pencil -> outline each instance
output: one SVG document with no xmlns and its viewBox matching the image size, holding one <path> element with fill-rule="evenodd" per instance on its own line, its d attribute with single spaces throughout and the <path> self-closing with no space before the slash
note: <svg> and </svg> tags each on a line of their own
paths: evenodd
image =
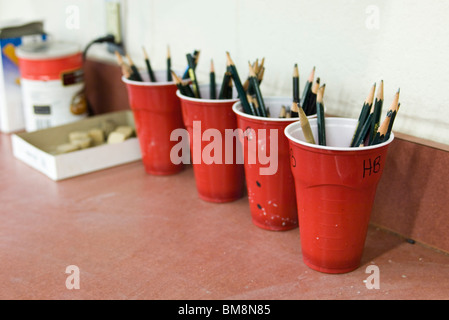
<svg viewBox="0 0 449 320">
<path fill-rule="evenodd" d="M 299 117 L 299 108 L 301 108 L 301 107 L 298 102 L 293 101 L 291 107 L 291 118 L 295 118 Z"/>
<path fill-rule="evenodd" d="M 144 54 L 145 61 L 149 77 L 150 81 L 152 82 L 156 82 L 156 79 L 153 72 L 150 61 L 148 54 L 145 48 L 146 47 L 142 47 Z"/>
<path fill-rule="evenodd" d="M 281 108 L 279 116 L 279 118 L 286 118 L 287 110 L 286 112 L 286 107 L 283 105 Z"/>
<path fill-rule="evenodd" d="M 137 68 L 128 53 L 127 55 L 126 55 L 129 62 L 130 67 L 132 71 L 132 77 L 137 81 L 143 81 L 143 80 Z"/>
<path fill-rule="evenodd" d="M 230 80 L 232 80 L 232 77 L 230 72 L 225 72 L 221 86 L 220 92 L 218 98 L 218 99 L 223 100 L 221 99 L 226 99 L 227 88 Z"/>
<path fill-rule="evenodd" d="M 214 64 L 213 60 L 211 60 L 210 80 L 210 99 L 216 99 L 216 80 Z"/>
<path fill-rule="evenodd" d="M 167 46 L 167 81 L 169 82 L 173 81 L 171 70 L 171 55 L 170 48 L 171 47 Z"/>
<path fill-rule="evenodd" d="M 255 94 L 254 93 L 253 89 L 250 86 L 250 77 L 248 76 L 243 84 L 243 88 L 245 92 L 247 92 L 251 95 Z M 253 67 L 256 67 L 257 60 L 253 65 Z"/>
<path fill-rule="evenodd" d="M 318 131 L 319 145 L 324 146 L 326 146 L 326 133 L 325 122 L 324 105 L 323 98 L 325 86 L 319 88 L 317 94 L 317 103 L 316 101 L 317 107 L 316 105 L 317 113 L 317 119 Z"/>
<path fill-rule="evenodd" d="M 380 122 L 382 111 L 384 99 L 384 83 L 381 79 L 374 105 L 375 106 L 374 117 L 376 127 L 375 130 L 380 126 Z"/>
<path fill-rule="evenodd" d="M 189 96 L 189 95 L 186 90 L 185 86 L 183 84 L 181 79 L 172 71 L 171 70 L 173 78 L 175 83 L 178 88 L 178 89 L 182 95 Z"/>
<path fill-rule="evenodd" d="M 351 147 L 356 147 L 356 141 L 359 137 L 361 131 L 368 117 L 372 107 L 376 87 L 376 83 L 372 86 L 371 90 L 362 107 L 361 113 L 360 113 L 357 126 L 351 143 Z"/>
<path fill-rule="evenodd" d="M 320 87 L 321 79 L 318 77 L 313 84 L 309 95 L 309 99 L 303 107 L 305 112 L 307 116 L 311 115 L 315 115 L 317 111 L 316 108 L 317 95 L 319 87 Z"/>
<path fill-rule="evenodd" d="M 233 95 L 233 84 L 232 77 L 231 77 L 228 82 L 227 84 L 225 96 L 225 99 L 232 99 Z"/>
<path fill-rule="evenodd" d="M 293 102 L 297 103 L 300 102 L 300 83 L 298 65 L 296 64 L 294 65 L 293 80 Z"/>
<path fill-rule="evenodd" d="M 175 83 L 182 94 L 188 97 L 195 97 L 195 96 L 189 84 L 190 83 L 185 82 L 180 78 L 176 75 L 176 73 L 172 71 L 172 75 L 174 79 Z"/>
<path fill-rule="evenodd" d="M 119 66 L 120 66 L 122 73 L 123 76 L 128 79 L 134 81 L 138 81 L 138 80 L 133 73 L 133 72 L 129 65 L 128 65 L 124 62 L 122 57 L 120 53 L 117 51 L 115 51 L 115 53 L 117 60 Z"/>
<path fill-rule="evenodd" d="M 303 109 L 301 108 L 299 108 L 299 116 L 301 127 L 303 131 L 304 136 L 306 141 L 307 142 L 311 144 L 316 144 L 315 141 L 310 125 L 309 121 Z"/>
<path fill-rule="evenodd" d="M 239 96 L 244 112 L 250 115 L 254 115 L 254 111 L 249 104 L 244 90 L 237 70 L 234 63 L 231 58 L 229 52 L 226 52 L 227 58 L 227 64 L 231 73 L 235 86 L 239 94 Z"/>
<path fill-rule="evenodd" d="M 261 116 L 257 102 L 257 101 L 254 97 L 249 94 L 247 94 L 247 99 L 249 103 L 254 109 L 254 115 L 259 117 Z"/>
<path fill-rule="evenodd" d="M 199 50 L 194 50 L 194 51 L 192 55 L 194 59 L 194 60 L 195 70 L 198 63 L 200 52 Z M 190 67 L 188 65 L 182 77 L 183 80 L 185 80 L 189 78 L 189 71 Z"/>
<path fill-rule="evenodd" d="M 400 108 L 399 98 L 400 94 L 400 89 L 398 89 L 398 90 L 396 93 L 391 106 L 389 110 L 392 112 L 391 120 L 389 126 L 388 130 L 385 137 L 385 140 L 388 140 L 390 137 L 395 120 Z"/>
<path fill-rule="evenodd" d="M 311 91 L 315 76 L 316 69 L 317 68 L 313 67 L 308 79 L 307 79 L 300 104 L 305 111 L 306 109 L 306 103 L 309 99 L 309 95 L 311 94 Z"/>
<path fill-rule="evenodd" d="M 259 111 L 262 117 L 267 117 L 265 103 L 260 89 L 258 80 L 253 68 L 249 62 L 250 85 L 250 87 L 252 87 L 255 93 L 259 108 Z"/>
<path fill-rule="evenodd" d="M 382 123 L 378 130 L 375 136 L 371 145 L 376 145 L 384 142 L 385 140 L 386 142 L 385 137 L 388 131 L 389 126 L 390 128 L 391 118 L 393 114 L 394 113 L 390 110 L 389 110 L 385 119 Z"/>
<path fill-rule="evenodd" d="M 189 67 L 189 76 L 192 81 L 193 91 L 196 98 L 200 99 L 201 97 L 200 90 L 199 92 L 199 87 L 195 71 L 195 64 L 193 56 L 191 54 L 187 54 L 187 58 Z"/>
</svg>

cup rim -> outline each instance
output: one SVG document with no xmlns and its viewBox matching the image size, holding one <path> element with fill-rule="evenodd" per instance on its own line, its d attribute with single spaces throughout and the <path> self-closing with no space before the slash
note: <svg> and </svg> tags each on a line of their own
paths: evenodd
<svg viewBox="0 0 449 320">
<path fill-rule="evenodd" d="M 140 81 L 130 80 L 123 76 L 122 77 L 122 82 L 132 85 L 136 86 L 147 87 L 168 86 L 176 85 L 174 81 L 168 82 L 170 81 L 160 81 L 156 82 L 146 81 L 142 82 Z M 156 70 L 153 72 L 158 73 L 165 73 L 168 71 L 164 70 Z M 147 71 L 140 68 L 139 72 L 143 74 Z M 176 75 L 180 72 L 175 71 Z"/>
<path fill-rule="evenodd" d="M 122 76 L 122 80 L 124 83 L 136 86 L 147 87 L 153 87 L 162 86 L 175 85 L 175 83 L 173 82 L 144 82 L 132 80 L 127 79 L 126 77 Z"/>
<path fill-rule="evenodd" d="M 245 118 L 254 120 L 272 122 L 287 122 L 285 123 L 295 122 L 299 121 L 299 118 L 272 118 L 274 117 L 267 118 L 251 115 L 249 115 L 243 112 L 244 111 L 239 109 L 240 106 L 241 108 L 241 101 L 237 101 L 233 106 L 233 110 L 236 114 Z M 270 96 L 268 97 L 264 97 L 265 102 L 266 101 L 275 100 L 289 100 L 291 104 L 293 100 L 293 99 L 289 97 L 283 96 Z M 309 116 L 307 117 L 310 119 L 316 118 L 317 114 Z"/>
<path fill-rule="evenodd" d="M 179 98 L 183 100 L 194 102 L 203 103 L 215 104 L 234 103 L 238 102 L 239 100 L 238 98 L 232 99 L 211 99 L 195 98 L 186 96 L 182 94 L 181 93 L 178 89 L 176 92 L 176 93 Z"/>
<path fill-rule="evenodd" d="M 323 146 L 306 142 L 298 139 L 292 136 L 290 132 L 293 128 L 302 127 L 299 121 L 289 125 L 285 128 L 284 133 L 288 140 L 295 143 L 300 145 L 318 150 L 334 151 L 338 151 L 349 152 L 347 151 L 356 152 L 361 152 L 381 148 L 388 145 L 392 143 L 395 138 L 394 133 L 395 132 L 391 132 L 390 139 L 380 144 L 372 146 L 360 147 L 359 148 L 355 147 L 354 148 L 350 147 L 337 147 Z M 326 120 L 335 121 L 346 121 L 351 120 L 356 124 L 359 120 L 351 118 L 335 117 L 327 117 Z M 308 119 L 312 122 L 317 122 L 316 118 L 312 119 Z M 301 128 L 298 129 L 302 130 Z"/>
</svg>

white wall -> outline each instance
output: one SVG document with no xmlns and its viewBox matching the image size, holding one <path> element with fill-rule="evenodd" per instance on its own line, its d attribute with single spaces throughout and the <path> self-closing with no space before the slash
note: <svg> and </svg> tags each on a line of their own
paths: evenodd
<svg viewBox="0 0 449 320">
<path fill-rule="evenodd" d="M 145 44 L 155 68 L 165 68 L 166 45 L 170 45 L 174 67 L 184 69 L 186 65 L 185 54 L 196 49 L 201 49 L 201 57 L 197 72 L 201 81 L 207 81 L 210 59 L 214 59 L 218 74 L 225 71 L 225 52 L 229 51 L 237 65 L 241 77 L 247 77 L 247 61 L 266 57 L 266 72 L 262 90 L 265 96 L 274 95 L 291 95 L 291 76 L 294 63 L 299 64 L 303 84 L 313 66 L 317 66 L 317 75 L 327 84 L 325 103 L 329 112 L 340 116 L 357 117 L 372 84 L 382 79 L 385 81 L 385 98 L 384 115 L 397 89 L 401 87 L 401 110 L 395 124 L 396 131 L 442 143 L 449 144 L 449 109 L 445 92 L 449 85 L 449 1 L 431 0 L 318 0 L 312 1 L 294 0 L 122 0 L 125 6 L 126 26 L 125 39 L 128 50 L 138 64 L 142 64 L 141 46 Z M 71 39 L 84 45 L 90 40 L 105 33 L 105 0 L 14 0 L 0 0 L 0 19 L 21 16 L 28 18 L 45 17 L 46 29 L 57 37 Z M 67 9 L 71 4 L 80 7 L 80 29 L 67 29 Z M 103 47 L 92 49 L 92 54 L 106 58 L 114 58 L 105 54 Z"/>
</svg>

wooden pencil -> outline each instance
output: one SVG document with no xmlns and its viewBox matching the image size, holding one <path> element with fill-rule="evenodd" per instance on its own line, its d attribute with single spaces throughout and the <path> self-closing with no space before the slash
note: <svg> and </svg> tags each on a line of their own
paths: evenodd
<svg viewBox="0 0 449 320">
<path fill-rule="evenodd" d="M 129 80 L 135 81 L 139 81 L 135 76 L 130 66 L 124 62 L 124 61 L 121 55 L 118 51 L 115 51 L 115 53 L 117 60 L 119 66 L 120 66 L 122 73 L 123 76 Z"/>
<path fill-rule="evenodd" d="M 356 145 L 356 141 L 359 137 L 361 130 L 362 130 L 369 115 L 371 110 L 374 98 L 374 96 L 376 88 L 376 82 L 372 87 L 369 94 L 366 99 L 362 107 L 361 113 L 360 113 L 357 126 L 351 143 L 351 147 L 357 147 L 360 145 Z"/>
<path fill-rule="evenodd" d="M 325 86 L 323 86 L 318 89 L 317 96 L 316 106 L 317 112 L 317 119 L 318 131 L 319 145 L 324 146 L 326 146 L 326 131 L 325 122 L 324 105 L 323 98 Z"/>
<path fill-rule="evenodd" d="M 281 108 L 279 116 L 279 118 L 286 118 L 287 111 L 285 106 L 283 105 Z"/>
<path fill-rule="evenodd" d="M 371 145 L 376 145 L 384 142 L 385 140 L 386 142 L 385 137 L 387 133 L 391 122 L 391 118 L 393 114 L 394 113 L 390 110 L 389 110 L 385 119 L 382 123 L 380 127 L 379 127 Z"/>
<path fill-rule="evenodd" d="M 309 100 L 309 96 L 311 93 L 312 86 L 315 78 L 316 67 L 313 67 L 308 79 L 307 79 L 303 93 L 300 104 L 304 110 L 306 108 L 305 103 Z"/>
<path fill-rule="evenodd" d="M 225 98 L 226 99 L 232 99 L 233 95 L 233 83 L 232 78 L 233 77 L 229 78 L 226 89 Z"/>
<path fill-rule="evenodd" d="M 210 99 L 216 99 L 216 79 L 214 63 L 212 59 L 211 58 L 210 81 Z"/>
<path fill-rule="evenodd" d="M 250 87 L 252 87 L 256 96 L 259 108 L 259 111 L 262 117 L 267 117 L 265 103 L 260 89 L 258 80 L 253 68 L 249 62 L 249 67 Z"/>
<path fill-rule="evenodd" d="M 138 70 L 133 61 L 129 55 L 128 53 L 126 56 L 128 60 L 130 67 L 132 71 L 132 77 L 137 81 L 143 81 L 143 80 Z"/>
<path fill-rule="evenodd" d="M 234 84 L 239 94 L 239 96 L 244 112 L 250 115 L 254 115 L 254 110 L 249 104 L 246 95 L 246 93 L 243 88 L 238 72 L 234 63 L 232 60 L 229 52 L 226 52 L 227 58 L 227 65 L 231 73 Z"/>
<path fill-rule="evenodd" d="M 300 102 L 300 83 L 298 65 L 296 64 L 294 65 L 293 78 L 293 102 L 298 103 Z"/>
<path fill-rule="evenodd" d="M 191 54 L 187 54 L 187 59 L 189 67 L 189 76 L 192 82 L 193 90 L 195 97 L 196 98 L 200 99 L 202 97 L 201 96 L 197 79 L 195 69 L 195 61 L 192 55 Z"/>
<path fill-rule="evenodd" d="M 307 116 L 314 115 L 315 115 L 317 111 L 316 106 L 317 96 L 318 90 L 320 87 L 321 79 L 318 77 L 315 81 L 312 86 L 310 95 L 309 96 L 309 100 L 304 108 L 304 110 Z"/>
<path fill-rule="evenodd" d="M 385 138 L 387 141 L 390 137 L 395 120 L 400 108 L 399 98 L 400 94 L 400 90 L 399 88 L 395 95 L 394 99 L 391 106 L 389 110 L 392 112 L 391 120 Z"/>
<path fill-rule="evenodd" d="M 167 80 L 168 82 L 172 82 L 173 80 L 171 70 L 171 63 L 172 65 L 171 56 L 170 48 L 171 47 L 167 46 Z"/>
<path fill-rule="evenodd" d="M 299 116 L 299 108 L 301 108 L 300 104 L 298 103 L 300 102 L 297 102 L 293 101 L 290 109 L 291 113 L 291 118 L 298 118 Z"/>
<path fill-rule="evenodd" d="M 199 50 L 194 50 L 194 53 L 193 51 L 192 55 L 194 59 L 194 66 L 196 70 L 197 65 L 199 60 L 200 52 Z M 189 79 L 190 75 L 189 74 L 189 69 L 190 69 L 189 65 L 188 65 L 182 77 L 183 80 Z"/>
<path fill-rule="evenodd" d="M 173 78 L 176 85 L 181 94 L 186 96 L 190 96 L 187 92 L 187 91 L 184 85 L 183 84 L 181 79 L 172 71 L 171 70 Z"/>
<path fill-rule="evenodd" d="M 384 99 L 384 81 L 382 80 L 381 79 L 377 94 L 374 104 L 375 109 L 374 114 L 375 126 L 377 127 L 373 128 L 377 131 L 377 129 L 380 125 L 380 123 L 382 111 Z"/>
<path fill-rule="evenodd" d="M 311 144 L 316 144 L 315 141 L 310 125 L 309 121 L 303 109 L 304 108 L 299 108 L 299 116 L 301 127 L 303 131 L 304 137 L 306 141 L 307 142 Z"/>
<path fill-rule="evenodd" d="M 224 75 L 219 94 L 218 99 L 226 99 L 227 89 L 228 85 L 230 80 L 232 80 L 232 76 L 230 72 L 226 71 Z"/>
<path fill-rule="evenodd" d="M 259 111 L 259 107 L 258 106 L 257 101 L 254 97 L 249 94 L 247 94 L 247 99 L 249 103 L 254 109 L 255 112 L 254 113 L 255 116 L 259 116 L 260 117 L 261 115 Z"/>
<path fill-rule="evenodd" d="M 145 62 L 150 81 L 152 82 L 156 82 L 156 79 L 153 71 L 151 65 L 150 61 L 149 56 L 145 48 L 146 47 L 142 47 L 144 55 Z"/>
</svg>

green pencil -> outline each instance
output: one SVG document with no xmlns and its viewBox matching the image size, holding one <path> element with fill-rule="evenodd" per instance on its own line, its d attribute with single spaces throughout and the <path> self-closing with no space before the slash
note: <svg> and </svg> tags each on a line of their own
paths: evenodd
<svg viewBox="0 0 449 320">
<path fill-rule="evenodd" d="M 193 57 L 191 54 L 187 54 L 187 59 L 189 67 L 189 75 L 192 82 L 193 90 L 195 97 L 196 98 L 200 99 L 202 97 L 201 96 L 195 70 L 195 62 Z"/>
<path fill-rule="evenodd" d="M 323 99 L 325 86 L 323 86 L 318 89 L 317 96 L 316 109 L 317 107 L 317 119 L 318 131 L 319 145 L 324 146 L 326 146 L 326 130 L 325 123 L 324 104 Z"/>
<path fill-rule="evenodd" d="M 351 143 L 351 147 L 358 147 L 358 145 L 356 145 L 356 141 L 359 137 L 361 130 L 362 130 L 369 115 L 372 107 L 376 87 L 376 83 L 372 86 L 371 90 L 362 107 L 361 113 L 360 113 L 357 126 Z"/>
<path fill-rule="evenodd" d="M 210 80 L 210 99 L 216 99 L 216 80 L 214 64 L 213 60 L 211 60 Z"/>
<path fill-rule="evenodd" d="M 249 64 L 249 71 L 250 87 L 252 87 L 255 93 L 257 101 L 258 101 L 259 111 L 262 117 L 267 117 L 266 109 L 263 97 L 260 89 L 258 80 L 254 70 L 250 62 Z"/>
<path fill-rule="evenodd" d="M 238 72 L 234 63 L 231 58 L 229 52 L 226 52 L 227 58 L 227 64 L 230 71 L 236 88 L 239 94 L 239 96 L 244 112 L 250 115 L 255 115 L 255 111 L 249 104 L 247 99 L 245 90 L 243 88 Z"/>
</svg>

